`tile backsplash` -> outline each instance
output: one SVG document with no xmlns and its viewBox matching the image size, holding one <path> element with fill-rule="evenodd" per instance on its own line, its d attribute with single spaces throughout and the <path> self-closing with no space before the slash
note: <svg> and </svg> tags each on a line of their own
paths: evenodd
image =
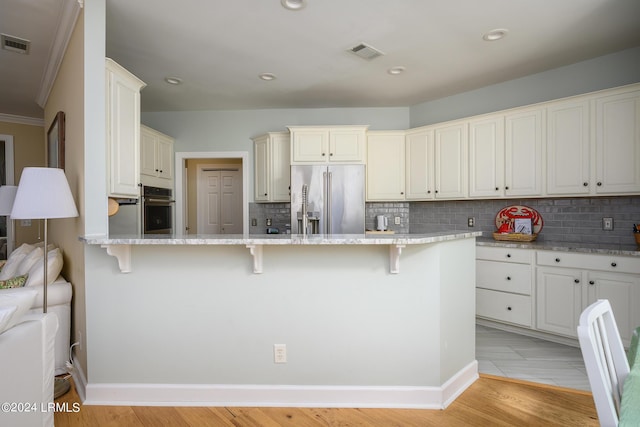
<svg viewBox="0 0 640 427">
<path fill-rule="evenodd" d="M 496 229 L 494 222 L 496 213 L 503 208 L 510 205 L 525 205 L 537 210 L 543 218 L 543 229 L 538 237 L 538 241 L 556 241 L 584 243 L 636 244 L 632 232 L 632 225 L 640 222 L 640 196 L 619 197 L 563 198 L 445 201 L 415 202 L 367 203 L 365 211 L 365 229 L 375 229 L 375 215 L 386 215 L 389 220 L 389 229 L 399 233 L 420 233 L 447 230 L 468 231 L 466 230 L 481 231 L 488 236 Z M 250 203 L 249 210 L 250 221 L 256 219 L 257 226 L 250 226 L 250 234 L 261 234 L 266 232 L 266 219 L 271 219 L 271 226 L 279 229 L 282 234 L 290 222 L 290 203 Z M 615 228 L 611 231 L 602 231 L 602 221 L 604 217 L 613 219 Z M 475 223 L 473 228 L 468 227 L 468 220 L 471 216 Z M 396 225 L 394 219 L 400 217 L 400 224 Z"/>
</svg>

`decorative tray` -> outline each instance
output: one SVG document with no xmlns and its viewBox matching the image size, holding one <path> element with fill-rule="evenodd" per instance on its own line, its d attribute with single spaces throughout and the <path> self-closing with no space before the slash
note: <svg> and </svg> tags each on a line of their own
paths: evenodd
<svg viewBox="0 0 640 427">
<path fill-rule="evenodd" d="M 502 233 L 494 232 L 492 237 L 496 240 L 501 241 L 516 241 L 529 242 L 537 240 L 537 234 L 510 233 Z"/>
</svg>

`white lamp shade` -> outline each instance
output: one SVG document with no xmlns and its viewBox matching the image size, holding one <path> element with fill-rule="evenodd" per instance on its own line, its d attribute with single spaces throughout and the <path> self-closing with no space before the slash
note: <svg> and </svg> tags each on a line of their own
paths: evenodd
<svg viewBox="0 0 640 427">
<path fill-rule="evenodd" d="M 78 213 L 69 185 L 63 170 L 55 168 L 29 167 L 23 169 L 11 214 L 12 219 L 44 219 L 77 217 Z"/>
<path fill-rule="evenodd" d="M 16 193 L 18 186 L 5 185 L 0 187 L 0 216 L 6 216 L 10 215 L 12 210 Z"/>
</svg>

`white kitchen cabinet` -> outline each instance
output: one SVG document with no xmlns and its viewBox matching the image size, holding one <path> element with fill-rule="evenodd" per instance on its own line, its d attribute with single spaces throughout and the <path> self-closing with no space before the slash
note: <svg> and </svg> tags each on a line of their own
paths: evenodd
<svg viewBox="0 0 640 427">
<path fill-rule="evenodd" d="M 438 127 L 434 127 L 434 144 L 435 154 L 434 159 L 435 163 L 434 167 L 435 177 L 435 199 L 460 199 L 468 197 L 468 124 L 465 122 L 457 122 Z"/>
<path fill-rule="evenodd" d="M 476 256 L 476 316 L 492 320 L 509 323 L 528 328 L 532 326 L 532 263 L 534 254 L 532 250 L 495 247 L 477 247 Z"/>
<path fill-rule="evenodd" d="M 585 98 L 579 98 L 550 104 L 546 108 L 547 115 L 546 156 L 546 194 L 563 196 L 568 195 L 588 195 L 595 183 L 591 176 L 591 150 L 589 100 Z"/>
<path fill-rule="evenodd" d="M 543 108 L 520 108 L 505 115 L 505 193 L 506 197 L 530 196 L 537 196 L 542 195 L 543 185 L 542 186 L 543 168 L 542 164 L 543 156 Z"/>
<path fill-rule="evenodd" d="M 290 186 L 290 136 L 288 132 L 271 132 L 254 139 L 254 189 L 256 202 L 286 202 L 290 201 L 290 194 L 289 190 Z"/>
<path fill-rule="evenodd" d="M 428 128 L 407 132 L 405 140 L 405 170 L 406 174 L 405 181 L 406 194 L 405 195 L 407 200 L 432 200 L 435 196 L 434 152 L 433 135 L 433 130 Z"/>
<path fill-rule="evenodd" d="M 627 194 L 640 192 L 640 90 L 628 90 L 624 89 L 608 95 L 599 96 L 595 99 L 596 157 L 596 194 Z"/>
<path fill-rule="evenodd" d="M 495 116 L 489 116 L 469 121 L 469 197 L 474 198 L 491 198 L 504 197 L 505 191 L 505 147 L 504 114 Z"/>
<path fill-rule="evenodd" d="M 572 337 L 578 336 L 576 330 L 581 312 L 589 305 L 599 299 L 609 299 L 624 343 L 628 345 L 633 331 L 640 323 L 640 312 L 636 309 L 640 303 L 640 263 L 635 257 L 592 254 L 566 253 L 555 251 L 537 251 L 537 281 L 536 285 L 537 297 L 537 329 L 544 331 Z"/>
<path fill-rule="evenodd" d="M 289 126 L 291 137 L 291 155 L 290 160 L 291 164 L 307 164 L 337 162 L 357 164 L 365 163 L 366 153 L 366 134 L 367 126 L 333 126 L 329 127 L 319 126 Z"/>
<path fill-rule="evenodd" d="M 106 58 L 105 64 L 106 92 L 106 126 L 108 189 L 108 196 L 113 197 L 138 198 L 140 194 L 139 186 L 140 180 L 140 90 L 145 86 L 143 82 L 111 59 Z"/>
<path fill-rule="evenodd" d="M 392 201 L 405 199 L 405 133 L 401 131 L 369 131 L 367 135 L 366 189 L 367 201 Z"/>
<path fill-rule="evenodd" d="M 140 131 L 140 166 L 141 182 L 145 185 L 155 186 L 165 188 L 173 188 L 173 177 L 174 139 L 162 133 L 141 124 Z"/>
</svg>

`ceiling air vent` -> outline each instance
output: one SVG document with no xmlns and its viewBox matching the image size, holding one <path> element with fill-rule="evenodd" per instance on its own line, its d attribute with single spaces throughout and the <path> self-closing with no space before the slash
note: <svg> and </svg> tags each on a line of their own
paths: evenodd
<svg viewBox="0 0 640 427">
<path fill-rule="evenodd" d="M 376 58 L 380 56 L 384 55 L 384 53 L 377 49 L 373 47 L 363 43 L 362 43 L 348 50 L 351 51 L 350 52 L 364 59 L 369 60 Z"/>
<path fill-rule="evenodd" d="M 30 47 L 30 41 L 5 34 L 1 34 L 1 39 L 2 49 L 24 54 L 28 54 Z"/>
</svg>

